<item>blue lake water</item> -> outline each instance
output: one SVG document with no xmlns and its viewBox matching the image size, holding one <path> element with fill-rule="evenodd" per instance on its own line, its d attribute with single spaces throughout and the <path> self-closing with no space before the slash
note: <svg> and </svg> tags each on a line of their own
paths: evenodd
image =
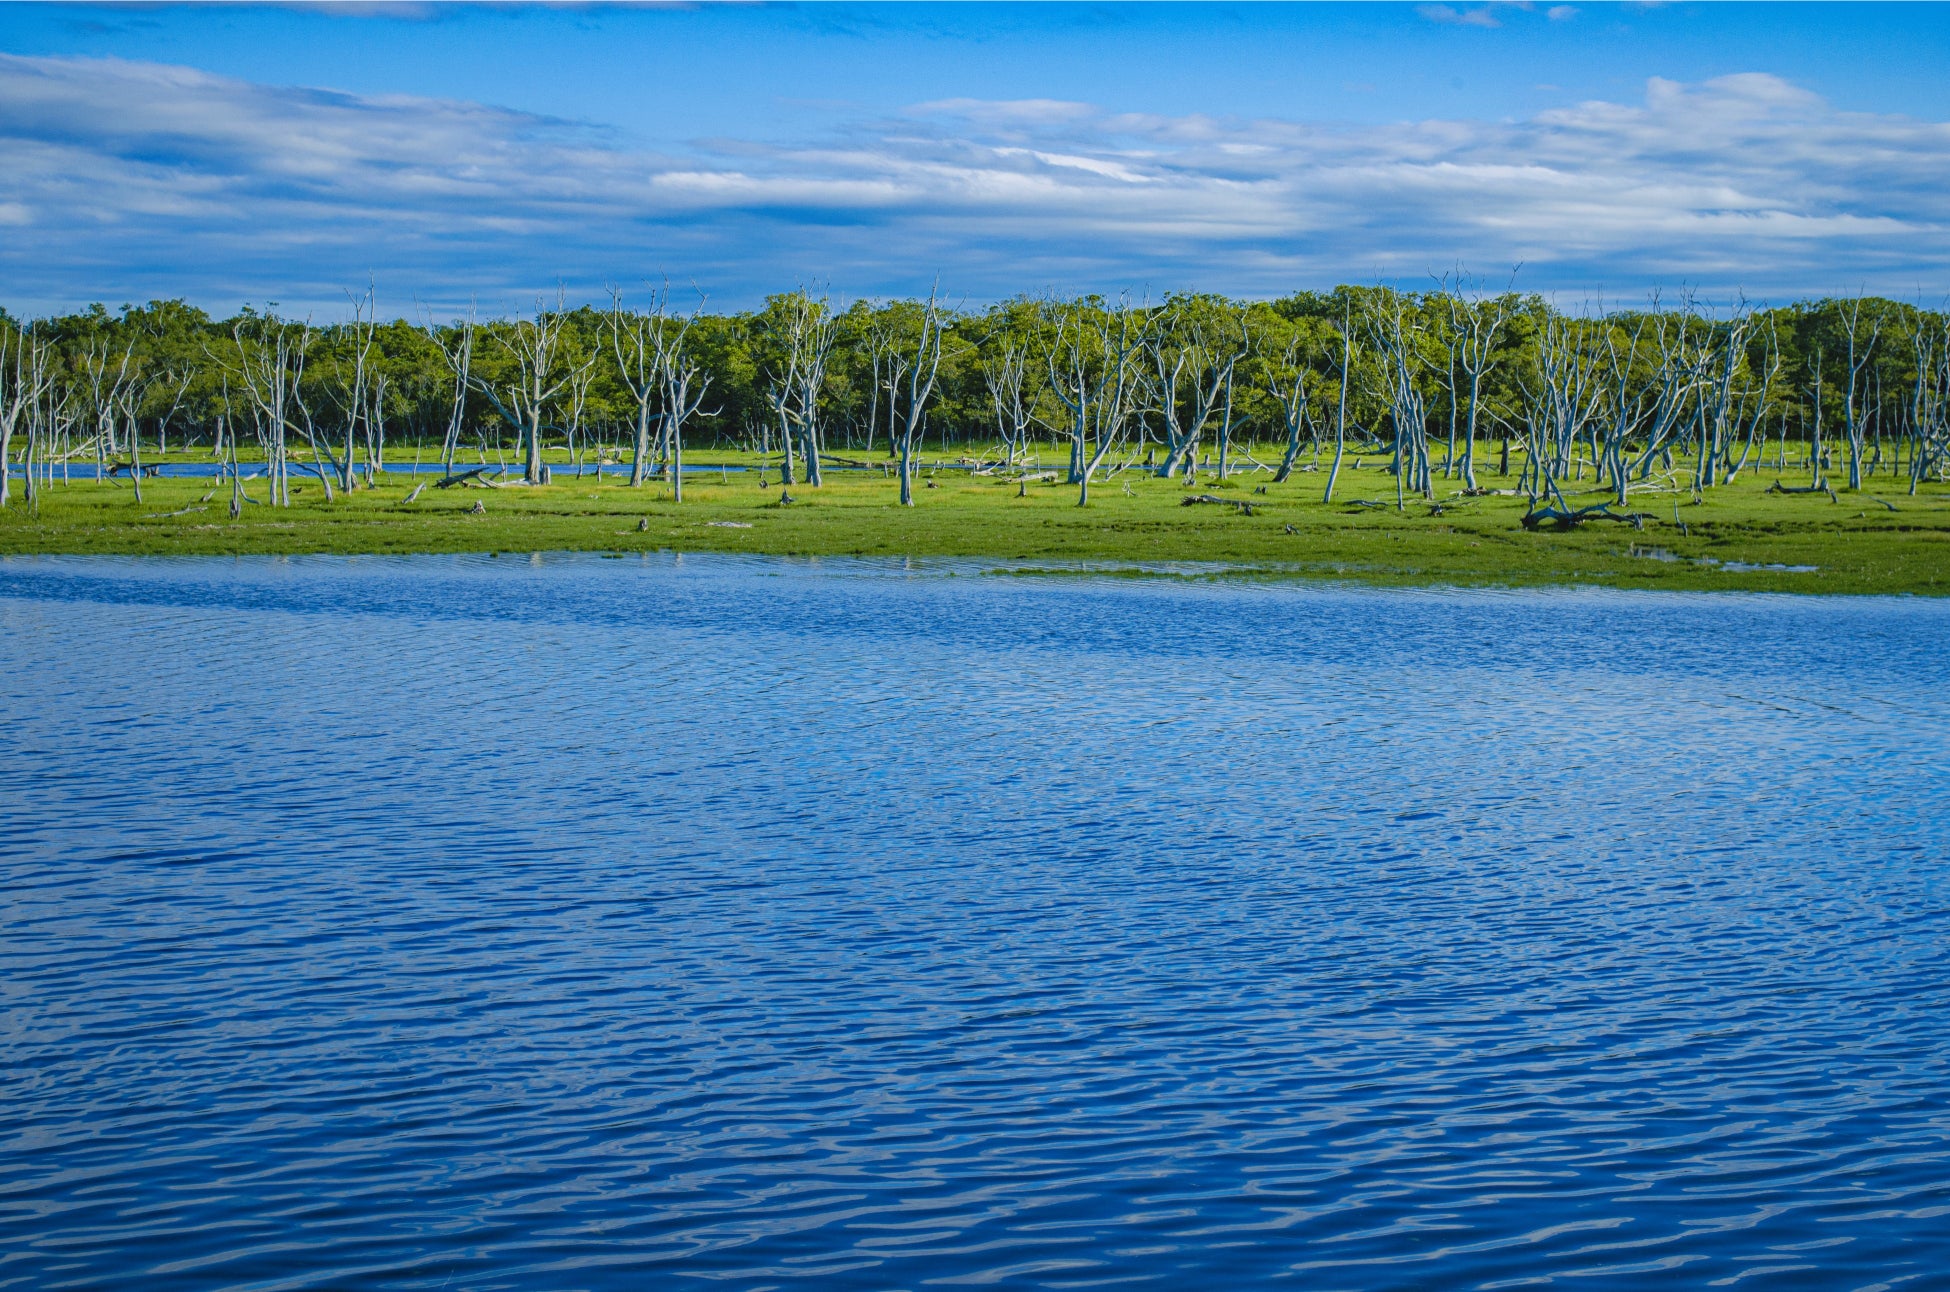
<svg viewBox="0 0 1950 1292">
<path fill-rule="evenodd" d="M 654 556 L 152 561 L 9 558 L 0 579 L 0 1288 L 1082 1288 L 1943 1287 L 1950 1284 L 1950 606 L 1942 602 L 1551 592 L 1418 592 L 983 575 L 982 568 Z"/>
</svg>

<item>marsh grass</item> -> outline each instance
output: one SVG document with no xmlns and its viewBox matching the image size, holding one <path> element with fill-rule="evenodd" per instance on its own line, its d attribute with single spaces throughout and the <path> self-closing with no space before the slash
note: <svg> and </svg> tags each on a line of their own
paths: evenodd
<svg viewBox="0 0 1950 1292">
<path fill-rule="evenodd" d="M 632 490 L 616 475 L 578 480 L 559 469 L 548 487 L 426 489 L 409 505 L 412 478 L 401 475 L 328 503 L 316 481 L 295 474 L 291 508 L 249 503 L 238 521 L 228 518 L 229 486 L 202 479 L 150 479 L 138 504 L 127 482 L 53 484 L 31 509 L 18 496 L 0 514 L 0 553 L 155 555 L 679 550 L 834 556 L 990 558 L 1008 568 L 1060 573 L 1065 562 L 1095 562 L 1135 569 L 1204 562 L 1250 577 L 1349 580 L 1375 584 L 1532 585 L 1558 584 L 1821 593 L 1950 593 L 1950 491 L 1939 484 L 1911 499 L 1887 479 L 1840 496 L 1767 494 L 1768 472 L 1711 491 L 1698 504 L 1686 493 L 1647 493 L 1633 501 L 1644 527 L 1594 522 L 1569 531 L 1524 530 L 1520 497 L 1445 497 L 1439 477 L 1437 506 L 1416 498 L 1397 511 L 1393 477 L 1366 464 L 1343 470 L 1334 504 L 1321 502 L 1322 476 L 1305 472 L 1280 485 L 1263 472 L 1218 481 L 1204 471 L 1193 486 L 1132 471 L 1093 486 L 1090 507 L 1077 507 L 1075 486 L 937 468 L 911 508 L 897 506 L 897 483 L 875 472 L 830 471 L 823 489 L 796 484 L 783 505 L 776 474 L 692 472 L 680 507 L 659 484 Z M 694 465 L 751 466 L 749 457 L 705 452 Z M 1182 506 L 1185 496 L 1222 489 L 1227 502 Z M 1814 566 L 1813 572 L 1726 568 L 1708 561 L 1750 566 Z M 1250 516 L 1229 504 L 1235 499 L 1253 504 Z M 247 486 L 263 500 L 263 481 Z"/>
</svg>

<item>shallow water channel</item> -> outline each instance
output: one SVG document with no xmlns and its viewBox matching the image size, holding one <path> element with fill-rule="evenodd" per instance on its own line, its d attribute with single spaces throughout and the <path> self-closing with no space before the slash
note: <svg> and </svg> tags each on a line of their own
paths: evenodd
<svg viewBox="0 0 1950 1292">
<path fill-rule="evenodd" d="M 982 566 L 560 556 L 245 560 L 4 559 L 0 581 L 0 1288 L 505 1288 L 1308 1287 L 1939 1287 L 1950 1264 L 1950 605 L 1940 602 L 1572 591 L 1422 592 L 984 574 Z"/>
</svg>

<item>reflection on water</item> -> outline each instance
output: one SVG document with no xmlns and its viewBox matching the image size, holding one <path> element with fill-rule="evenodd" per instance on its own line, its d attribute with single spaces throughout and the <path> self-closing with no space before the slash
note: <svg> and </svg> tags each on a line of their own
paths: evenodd
<svg viewBox="0 0 1950 1292">
<path fill-rule="evenodd" d="M 743 559 L 468 558 L 274 561 L 0 560 L 0 1011 L 0 1287 L 1241 1287 L 1285 1279 L 1302 1288 L 1647 1287 L 1939 1286 L 1950 1261 L 1950 1001 L 1945 628 L 1942 603 L 1579 592 L 1429 593 L 978 577 L 980 571 Z"/>
</svg>

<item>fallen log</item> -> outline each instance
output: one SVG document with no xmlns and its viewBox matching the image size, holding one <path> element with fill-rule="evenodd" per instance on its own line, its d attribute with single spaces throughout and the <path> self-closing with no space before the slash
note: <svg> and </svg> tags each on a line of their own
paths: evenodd
<svg viewBox="0 0 1950 1292">
<path fill-rule="evenodd" d="M 1568 530 L 1588 521 L 1605 520 L 1629 524 L 1635 529 L 1642 529 L 1645 520 L 1650 518 L 1647 514 L 1634 512 L 1620 513 L 1611 510 L 1612 504 L 1606 503 L 1569 511 L 1553 508 L 1534 509 L 1520 518 L 1520 522 L 1525 529 L 1533 531 L 1546 525 L 1559 530 Z"/>
<path fill-rule="evenodd" d="M 1824 477 L 1809 486 L 1786 486 L 1778 479 L 1763 492 L 1788 495 L 1793 494 L 1805 494 L 1826 493 L 1831 502 L 1839 502 L 1835 492 Z"/>
<path fill-rule="evenodd" d="M 202 512 L 208 510 L 207 506 L 193 505 L 174 511 L 144 514 L 143 518 L 147 519 L 175 517 L 196 512 Z"/>
<path fill-rule="evenodd" d="M 468 482 L 485 474 L 491 468 L 483 466 L 461 473 L 451 474 L 434 483 L 436 488 L 443 489 Z"/>
<path fill-rule="evenodd" d="M 1251 516 L 1254 512 L 1254 504 L 1244 499 L 1231 499 L 1209 494 L 1186 495 L 1181 501 L 1181 506 L 1188 506 L 1205 504 L 1229 505 L 1238 509 L 1241 514 Z"/>
</svg>

